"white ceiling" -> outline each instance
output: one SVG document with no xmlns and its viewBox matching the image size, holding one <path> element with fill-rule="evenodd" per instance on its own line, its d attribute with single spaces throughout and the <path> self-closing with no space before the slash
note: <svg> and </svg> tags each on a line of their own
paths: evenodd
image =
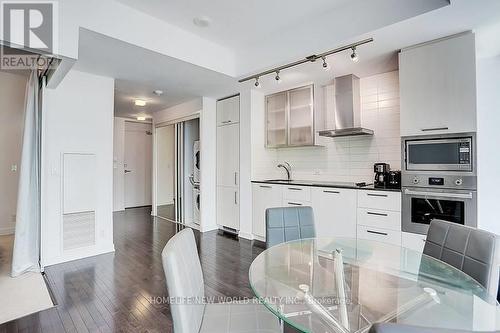
<svg viewBox="0 0 500 333">
<path fill-rule="evenodd" d="M 237 91 L 237 84 L 234 78 L 166 56 L 108 37 L 86 30 L 81 28 L 79 44 L 79 58 L 74 68 L 82 71 L 115 78 L 115 116 L 134 117 L 147 114 L 170 107 L 200 96 L 217 97 L 232 94 Z M 145 99 L 148 103 L 147 107 L 136 107 L 133 102 L 136 98 Z M 157 89 L 165 91 L 163 96 L 157 97 L 152 92 Z"/>
<path fill-rule="evenodd" d="M 328 62 L 334 67 L 328 72 L 321 70 L 321 63 L 307 64 L 281 72 L 283 84 L 277 87 L 271 74 L 261 79 L 264 93 L 312 81 L 329 80 L 336 76 L 353 73 L 361 77 L 397 69 L 397 51 L 404 47 L 467 30 L 476 30 L 479 54 L 490 55 L 500 52 L 500 0 L 453 0 L 451 4 L 435 10 L 431 9 L 447 4 L 446 0 L 314 0 L 308 2 L 292 0 L 287 1 L 271 0 L 238 1 L 230 0 L 186 0 L 182 1 L 168 0 L 117 0 L 126 4 L 214 41 L 231 47 L 235 52 L 239 66 L 237 70 L 241 75 L 255 72 L 299 59 L 312 53 L 319 53 L 356 40 L 373 37 L 375 42 L 359 47 L 360 62 L 355 64 L 350 61 L 348 51 L 329 57 Z M 220 98 L 239 91 L 237 79 L 170 57 L 86 30 L 81 30 L 79 43 L 80 53 L 76 68 L 85 71 L 116 78 L 115 114 L 123 116 L 135 116 L 145 112 L 149 113 L 175 105 L 196 97 L 205 96 Z M 213 21 L 208 28 L 202 29 L 192 23 L 194 16 L 208 15 Z M 147 108 L 137 108 L 132 105 L 135 98 L 141 98 L 150 101 Z M 156 89 L 164 90 L 165 94 L 160 99 L 151 93 Z M 251 86 L 253 81 L 244 84 Z"/>
</svg>

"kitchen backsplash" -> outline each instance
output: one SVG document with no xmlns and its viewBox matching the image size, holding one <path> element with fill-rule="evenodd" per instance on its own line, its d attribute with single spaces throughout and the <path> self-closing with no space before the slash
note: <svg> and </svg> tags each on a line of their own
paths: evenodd
<svg viewBox="0 0 500 333">
<path fill-rule="evenodd" d="M 372 181 L 373 175 L 373 164 L 379 162 L 385 162 L 390 164 L 392 170 L 400 170 L 401 165 L 399 90 L 398 71 L 394 71 L 360 79 L 361 103 L 361 118 L 362 126 L 374 130 L 374 136 L 332 138 L 318 137 L 317 142 L 323 147 L 290 148 L 284 149 L 264 149 L 264 133 L 262 128 L 264 123 L 264 110 L 253 110 L 252 119 L 252 179 L 259 179 L 280 178 L 285 176 L 284 171 L 277 168 L 277 164 L 283 161 L 289 162 L 292 167 L 292 178 L 297 179 L 336 181 Z"/>
</svg>

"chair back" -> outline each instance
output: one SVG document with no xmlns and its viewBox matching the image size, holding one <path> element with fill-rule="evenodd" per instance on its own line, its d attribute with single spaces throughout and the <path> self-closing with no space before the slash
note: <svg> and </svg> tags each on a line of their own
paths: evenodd
<svg viewBox="0 0 500 333">
<path fill-rule="evenodd" d="M 204 292 L 204 283 L 202 271 L 194 236 L 192 229 L 186 228 L 175 235 L 168 241 L 162 252 L 162 260 L 169 296 L 175 300 L 170 306 L 174 327 L 174 333 L 198 333 L 202 323 L 205 306 L 203 302 Z"/>
<path fill-rule="evenodd" d="M 499 283 L 500 265 L 500 237 L 492 233 L 486 231 L 436 219 L 431 221 L 426 240 L 423 253 L 447 263 L 459 269 L 473 278 L 487 289 L 491 295 L 497 296 Z"/>
<path fill-rule="evenodd" d="M 292 207 L 272 208 L 266 209 L 266 244 L 267 248 L 285 242 L 300 239 L 315 237 L 315 232 L 313 212 L 311 207 L 299 206 L 301 207 Z"/>
</svg>

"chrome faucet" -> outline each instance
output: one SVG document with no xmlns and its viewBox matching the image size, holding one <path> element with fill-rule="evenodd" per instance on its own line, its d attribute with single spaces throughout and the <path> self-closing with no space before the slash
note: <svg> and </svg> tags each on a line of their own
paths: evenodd
<svg viewBox="0 0 500 333">
<path fill-rule="evenodd" d="M 291 167 L 289 163 L 288 162 L 284 162 L 277 165 L 278 168 L 284 168 L 287 174 L 287 181 L 290 181 L 291 179 Z"/>
</svg>

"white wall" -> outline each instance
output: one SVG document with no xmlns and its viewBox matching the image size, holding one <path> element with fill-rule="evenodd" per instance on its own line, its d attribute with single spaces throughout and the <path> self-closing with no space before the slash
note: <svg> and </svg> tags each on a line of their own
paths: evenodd
<svg viewBox="0 0 500 333">
<path fill-rule="evenodd" d="M 157 177 L 157 200 L 156 205 L 160 205 L 173 204 L 174 195 L 175 149 L 175 130 L 174 125 L 169 125 L 156 129 L 157 151 L 158 170 Z"/>
<path fill-rule="evenodd" d="M 20 168 L 24 122 L 24 106 L 27 77 L 23 75 L 0 72 L 0 185 L 0 235 L 13 233 L 15 228 L 15 217 L 17 206 L 18 183 L 19 179 L 18 172 Z M 12 165 L 17 165 L 17 171 L 12 171 Z"/>
<path fill-rule="evenodd" d="M 99 76 L 72 70 L 55 90 L 46 90 L 44 97 L 42 151 L 42 262 L 44 266 L 108 252 L 114 251 L 113 238 L 113 122 L 114 79 Z M 95 199 L 96 233 L 96 245 L 88 247 L 64 251 L 62 245 L 62 171 L 61 162 L 63 152 L 95 154 L 97 194 Z"/>
<path fill-rule="evenodd" d="M 500 154 L 498 148 L 500 141 L 500 133 L 498 129 L 500 122 L 500 55 L 493 58 L 478 59 L 477 64 L 477 99 L 478 103 L 477 112 L 478 129 L 477 134 L 478 178 L 478 227 L 495 233 L 500 235 L 500 221 L 498 217 L 498 206 L 500 197 L 499 193 L 500 185 Z"/>
<path fill-rule="evenodd" d="M 113 211 L 123 211 L 125 208 L 125 201 L 124 192 L 125 194 L 124 183 L 125 180 L 124 175 L 124 160 L 125 128 L 125 118 L 114 117 L 114 127 L 113 134 L 114 132 L 113 147 Z"/>
<path fill-rule="evenodd" d="M 200 230 L 203 232 L 217 229 L 216 216 L 216 137 L 216 99 L 203 97 L 203 108 L 200 114 Z"/>
<path fill-rule="evenodd" d="M 292 177 L 296 179 L 324 180 L 357 182 L 364 181 L 371 182 L 373 175 L 373 164 L 379 162 L 388 162 L 394 170 L 401 170 L 401 156 L 399 122 L 399 80 L 397 71 L 386 73 L 360 79 L 361 97 L 361 118 L 362 126 L 373 129 L 376 134 L 372 137 L 359 137 L 329 138 L 318 137 L 318 143 L 323 147 L 317 147 L 278 149 L 265 149 L 265 132 L 264 99 L 258 104 L 252 107 L 252 179 L 262 179 L 284 177 L 284 171 L 279 170 L 275 167 L 279 162 L 286 161 L 292 165 Z"/>
</svg>

